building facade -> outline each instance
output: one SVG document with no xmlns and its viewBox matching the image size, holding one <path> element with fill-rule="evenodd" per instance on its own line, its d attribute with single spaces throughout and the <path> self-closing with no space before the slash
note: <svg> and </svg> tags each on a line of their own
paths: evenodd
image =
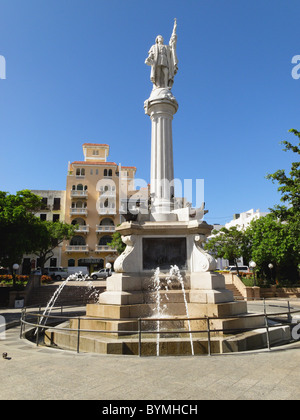
<svg viewBox="0 0 300 420">
<path fill-rule="evenodd" d="M 123 221 L 122 210 L 122 205 L 129 191 L 134 190 L 134 179 L 136 171 L 135 167 L 123 166 L 108 161 L 109 151 L 109 146 L 105 144 L 83 143 L 83 150 L 84 160 L 69 163 L 66 186 L 65 211 L 65 222 L 78 226 L 75 235 L 63 244 L 61 262 L 63 267 L 74 266 L 87 266 L 90 272 L 105 267 L 106 263 L 114 263 L 118 253 L 107 244 L 112 241 L 112 235 L 115 231 L 115 227 Z"/>
<path fill-rule="evenodd" d="M 259 209 L 257 210 L 252 209 L 245 212 L 234 214 L 233 219 L 229 222 L 224 225 L 226 226 L 220 225 L 214 225 L 214 230 L 219 230 L 224 227 L 228 229 L 235 227 L 240 230 L 244 230 L 250 225 L 251 221 L 255 220 L 261 217 L 264 217 L 269 213 L 265 212 L 261 212 Z M 230 265 L 234 265 L 233 261 L 229 261 L 218 257 L 217 262 L 217 269 L 221 270 Z M 243 266 L 249 263 L 243 259 L 245 258 L 241 257 L 238 260 L 238 266 Z"/>
<path fill-rule="evenodd" d="M 37 217 L 44 221 L 65 221 L 65 202 L 66 196 L 64 190 L 31 190 L 31 192 L 41 197 L 42 197 L 42 206 L 39 212 L 35 213 L 36 217 Z M 29 274 L 33 270 L 39 268 L 39 258 L 35 255 L 24 255 L 21 270 L 22 274 Z M 53 250 L 53 255 L 46 263 L 45 267 L 57 267 L 61 266 L 62 254 L 62 244 Z"/>
</svg>

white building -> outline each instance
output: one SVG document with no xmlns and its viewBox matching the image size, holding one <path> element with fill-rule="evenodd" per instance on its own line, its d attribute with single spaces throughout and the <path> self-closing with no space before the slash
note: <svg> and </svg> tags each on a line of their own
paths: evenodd
<svg viewBox="0 0 300 420">
<path fill-rule="evenodd" d="M 233 220 L 225 224 L 225 226 L 228 230 L 231 227 L 235 226 L 239 229 L 245 229 L 250 225 L 251 221 L 257 219 L 261 217 L 264 217 L 269 213 L 265 212 L 261 212 L 259 209 L 255 211 L 252 209 L 245 212 L 239 214 L 235 214 Z"/>
<path fill-rule="evenodd" d="M 66 192 L 62 190 L 31 190 L 31 192 L 41 197 L 42 197 L 42 206 L 40 210 L 34 215 L 42 220 L 53 221 L 65 221 L 65 196 Z M 39 265 L 39 261 L 36 255 L 24 255 L 21 269 L 23 274 L 29 274 L 32 269 L 36 269 Z M 57 267 L 61 266 L 62 244 L 53 250 L 53 255 L 46 263 L 45 267 Z"/>
<path fill-rule="evenodd" d="M 234 226 L 241 230 L 245 229 L 250 225 L 251 221 L 257 219 L 261 217 L 264 217 L 269 213 L 265 212 L 261 212 L 259 209 L 255 211 L 252 209 L 245 212 L 237 214 L 234 214 L 233 219 L 229 222 L 224 225 L 226 226 L 220 225 L 214 225 L 214 230 L 219 230 L 224 227 L 228 229 Z M 217 268 L 220 270 L 224 269 L 231 263 L 229 261 L 224 259 L 218 258 L 217 261 Z M 241 258 L 238 259 L 238 266 L 242 266 L 245 264 L 242 256 Z"/>
</svg>

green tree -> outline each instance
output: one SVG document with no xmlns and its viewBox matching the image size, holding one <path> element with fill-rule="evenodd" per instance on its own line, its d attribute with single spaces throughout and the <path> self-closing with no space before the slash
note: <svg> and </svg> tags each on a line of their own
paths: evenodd
<svg viewBox="0 0 300 420">
<path fill-rule="evenodd" d="M 300 262 L 299 236 L 300 232 L 295 229 L 296 225 L 292 223 L 283 222 L 271 213 L 271 214 L 253 221 L 245 232 L 245 239 L 248 246 L 244 248 L 249 252 L 248 258 L 252 259 L 256 262 L 258 271 L 261 278 L 274 279 L 276 278 L 281 281 L 287 281 L 291 283 L 297 282 L 297 267 Z M 270 270 L 268 266 L 270 263 L 274 266 L 273 271 Z"/>
<path fill-rule="evenodd" d="M 17 191 L 16 195 L 0 191 L 0 265 L 10 268 L 13 273 L 13 264 L 22 262 L 22 258 L 25 253 L 31 253 L 35 246 L 35 242 L 38 240 L 40 231 L 38 220 L 34 215 L 37 210 L 41 207 L 41 198 L 32 193 L 28 190 Z"/>
<path fill-rule="evenodd" d="M 35 243 L 35 247 L 33 253 L 39 257 L 41 270 L 43 271 L 46 262 L 54 255 L 53 250 L 58 246 L 65 240 L 70 239 L 74 234 L 76 226 L 72 225 L 62 222 L 58 221 L 54 222 L 48 221 L 39 221 L 39 230 L 40 230 L 38 239 Z"/>
<path fill-rule="evenodd" d="M 123 254 L 121 253 L 125 250 L 126 246 L 123 242 L 121 236 L 122 235 L 118 232 L 114 232 L 112 236 L 112 240 L 109 244 L 108 242 L 107 245 L 117 250 L 118 255 Z"/>
<path fill-rule="evenodd" d="M 292 163 L 290 171 L 288 175 L 284 170 L 279 170 L 272 174 L 268 174 L 266 178 L 272 180 L 273 183 L 277 182 L 279 184 L 278 191 L 282 194 L 281 201 L 285 204 L 281 206 L 277 205 L 271 210 L 276 216 L 282 220 L 288 221 L 299 222 L 300 208 L 300 161 L 299 157 L 298 160 Z M 280 143 L 285 145 L 284 151 L 291 151 L 300 156 L 300 132 L 294 129 L 288 131 L 292 133 L 298 138 L 299 145 L 294 145 L 286 140 Z"/>
<path fill-rule="evenodd" d="M 296 160 L 291 164 L 291 168 L 288 174 L 283 170 L 279 170 L 272 174 L 267 174 L 266 178 L 278 183 L 278 190 L 281 194 L 281 201 L 285 204 L 274 206 L 270 211 L 278 221 L 285 223 L 281 228 L 284 233 L 285 237 L 280 247 L 282 251 L 277 253 L 277 266 L 279 263 L 279 277 L 288 277 L 290 281 L 296 281 L 299 277 L 299 273 L 298 269 L 300 250 L 300 163 L 299 159 L 300 151 L 300 132 L 294 129 L 288 130 L 297 137 L 298 145 L 287 141 L 280 143 L 285 146 L 283 151 L 290 151 L 296 154 Z M 282 255 L 285 255 L 284 261 L 280 260 Z M 290 250 L 284 254 L 284 249 Z M 285 265 L 284 270 L 282 267 Z"/>
<path fill-rule="evenodd" d="M 245 236 L 244 232 L 236 227 L 231 227 L 228 229 L 224 227 L 219 230 L 213 230 L 212 235 L 209 239 L 205 245 L 205 250 L 210 251 L 212 255 L 216 258 L 223 258 L 229 260 L 233 260 L 236 266 L 238 275 L 239 275 L 238 263 L 238 259 L 242 256 L 245 250 Z"/>
</svg>

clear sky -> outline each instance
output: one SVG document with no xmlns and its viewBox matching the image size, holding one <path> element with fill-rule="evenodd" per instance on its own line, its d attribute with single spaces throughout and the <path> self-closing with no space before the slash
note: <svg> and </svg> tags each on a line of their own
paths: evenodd
<svg viewBox="0 0 300 420">
<path fill-rule="evenodd" d="M 300 54 L 300 0 L 20 0 L 0 0 L 0 54 L 6 60 L 6 79 L 0 80 L 0 189 L 12 193 L 22 189 L 65 189 L 68 161 L 83 160 L 82 147 L 83 142 L 110 144 L 110 161 L 137 167 L 137 177 L 149 182 L 150 168 L 150 144 L 151 126 L 149 117 L 144 113 L 143 104 L 151 93 L 150 68 L 143 63 L 157 35 L 161 34 L 168 43 L 173 27 L 173 18 L 177 18 L 179 70 L 172 90 L 179 104 L 179 109 L 173 120 L 173 132 L 175 177 L 181 179 L 204 179 L 206 208 L 210 211 L 205 219 L 210 223 L 224 223 L 232 219 L 233 214 L 255 208 L 264 211 L 279 202 L 278 187 L 265 179 L 265 175 L 280 169 L 288 169 L 295 156 L 289 152 L 283 152 L 279 142 L 286 139 L 294 142 L 294 136 L 287 133 L 290 128 L 300 129 L 300 80 L 292 79 L 292 57 Z"/>
</svg>

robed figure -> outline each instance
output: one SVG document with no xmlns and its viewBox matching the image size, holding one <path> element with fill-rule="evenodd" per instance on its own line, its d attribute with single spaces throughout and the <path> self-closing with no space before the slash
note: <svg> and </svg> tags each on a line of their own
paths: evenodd
<svg viewBox="0 0 300 420">
<path fill-rule="evenodd" d="M 155 45 L 152 46 L 145 61 L 146 64 L 151 66 L 150 80 L 154 84 L 154 88 L 171 88 L 174 82 L 174 77 L 177 72 L 178 68 L 178 61 L 176 52 L 176 48 L 177 38 L 176 31 L 177 23 L 175 18 L 173 31 L 168 45 L 163 44 L 164 41 L 162 35 L 157 35 Z"/>
</svg>

